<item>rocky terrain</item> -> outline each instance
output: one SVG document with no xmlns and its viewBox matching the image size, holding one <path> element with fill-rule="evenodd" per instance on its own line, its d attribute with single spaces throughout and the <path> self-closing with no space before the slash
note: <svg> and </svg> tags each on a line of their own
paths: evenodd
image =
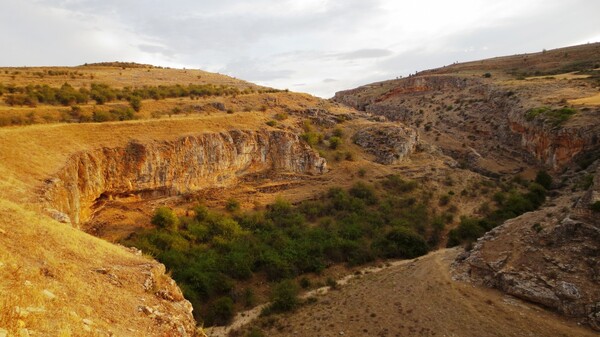
<svg viewBox="0 0 600 337">
<path fill-rule="evenodd" d="M 176 85 L 184 81 L 236 89 L 234 94 L 171 96 L 142 100 L 140 111 L 118 116 L 131 102 L 116 99 L 105 104 L 89 101 L 76 108 L 57 105 L 15 106 L 0 102 L 0 127 L 0 294 L 0 336 L 90 335 L 105 336 L 199 336 L 189 303 L 164 266 L 140 251 L 109 243 L 90 234 L 116 242 L 143 229 L 154 228 L 150 221 L 156 207 L 171 206 L 178 215 L 191 217 L 190 208 L 200 204 L 225 212 L 232 199 L 239 213 L 251 210 L 264 211 L 266 205 L 282 197 L 296 204 L 309 199 L 317 203 L 329 189 L 355 186 L 381 188 L 383 180 L 395 175 L 400 188 L 418 188 L 414 194 L 385 200 L 381 207 L 393 213 L 393 201 L 411 205 L 422 201 L 430 223 L 419 229 L 433 251 L 446 245 L 449 231 L 456 229 L 464 217 L 484 217 L 501 207 L 499 192 L 515 195 L 525 190 L 537 171 L 548 170 L 553 178 L 543 207 L 505 222 L 467 248 L 440 249 L 422 258 L 398 263 L 378 273 L 361 273 L 339 291 L 332 291 L 293 313 L 257 319 L 233 334 L 243 334 L 258 326 L 266 335 L 493 336 L 591 336 L 600 327 L 599 232 L 598 214 L 589 208 L 600 199 L 600 104 L 595 100 L 600 86 L 600 45 L 594 44 L 528 55 L 520 55 L 449 66 L 337 93 L 332 101 L 266 88 L 216 74 L 141 66 L 96 65 L 59 69 L 29 68 L 0 73 L 0 81 L 11 81 L 10 88 L 35 83 L 53 85 L 71 79 L 75 89 L 90 87 L 93 78 L 102 79 L 119 91 L 132 83 L 147 85 Z M 306 276 L 318 280 L 359 271 L 343 265 L 327 266 L 322 274 Z M 270 298 L 265 285 L 257 291 L 258 305 Z M 242 283 L 268 283 L 263 276 Z"/>
<path fill-rule="evenodd" d="M 408 78 L 386 81 L 336 93 L 333 100 L 391 121 L 398 121 L 417 128 L 422 139 L 439 147 L 448 155 L 483 173 L 514 173 L 524 169 L 524 163 L 540 163 L 552 169 L 559 170 L 583 153 L 597 149 L 600 131 L 596 122 L 600 117 L 600 112 L 597 105 L 572 105 L 577 112 L 565 122 L 559 122 L 549 117 L 528 114 L 532 109 L 543 107 L 558 109 L 569 106 L 569 101 L 584 96 L 593 96 L 598 92 L 597 71 L 593 68 L 599 61 L 600 45 L 594 44 L 586 47 L 552 51 L 542 55 L 516 56 L 484 61 L 477 65 L 458 65 L 422 72 Z M 562 57 L 566 52 L 581 56 L 580 70 L 589 71 L 584 75 L 560 78 L 551 76 L 530 79 L 517 74 L 555 72 L 565 69 L 577 62 Z M 511 63 L 512 68 L 502 68 L 497 65 L 514 59 L 522 61 Z M 555 63 L 533 62 L 539 57 L 551 58 Z"/>
<path fill-rule="evenodd" d="M 121 148 L 104 148 L 91 152 L 78 153 L 70 157 L 66 165 L 54 177 L 47 180 L 44 193 L 51 211 L 59 220 L 67 219 L 59 214 L 66 214 L 70 222 L 76 225 L 91 218 L 91 207 L 98 199 L 139 194 L 154 195 L 174 195 L 193 192 L 203 188 L 229 186 L 234 184 L 244 175 L 271 170 L 296 173 L 319 174 L 326 172 L 326 161 L 301 141 L 297 135 L 289 132 L 273 131 L 248 131 L 232 130 L 227 132 L 184 137 L 175 141 L 146 143 L 132 142 Z"/>
<path fill-rule="evenodd" d="M 598 215 L 590 210 L 590 205 L 599 200 L 597 192 L 600 187 L 600 171 L 596 169 L 594 180 L 588 191 L 575 193 L 558 197 L 548 206 L 509 221 L 489 232 L 474 245 L 473 249 L 459 256 L 456 263 L 457 278 L 499 289 L 511 295 L 555 310 L 567 316 L 578 318 L 582 323 L 586 323 L 600 331 L 600 312 L 598 306 L 600 295 L 599 277 L 600 231 L 600 223 Z"/>
</svg>

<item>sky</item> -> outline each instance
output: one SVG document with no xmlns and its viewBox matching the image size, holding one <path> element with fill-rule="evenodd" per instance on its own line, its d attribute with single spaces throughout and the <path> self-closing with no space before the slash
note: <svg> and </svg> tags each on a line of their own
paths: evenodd
<svg viewBox="0 0 600 337">
<path fill-rule="evenodd" d="M 326 98 L 338 91 L 453 63 L 550 49 L 572 45 L 600 41 L 600 1 L 596 0 L 368 0 L 212 0 L 0 0 L 0 66 L 72 66 L 87 63 L 113 61 L 136 62 L 176 68 L 200 69 L 225 74 L 270 87 L 308 93 Z"/>
</svg>

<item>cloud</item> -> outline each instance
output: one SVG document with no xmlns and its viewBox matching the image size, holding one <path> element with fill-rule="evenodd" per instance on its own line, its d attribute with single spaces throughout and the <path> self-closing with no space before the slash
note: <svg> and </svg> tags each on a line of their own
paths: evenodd
<svg viewBox="0 0 600 337">
<path fill-rule="evenodd" d="M 0 34 L 0 43 L 6 47 L 0 55 L 0 65 L 75 65 L 90 62 L 121 60 L 175 67 L 197 68 L 221 72 L 272 87 L 285 88 L 301 83 L 304 91 L 328 98 L 336 91 L 378 80 L 382 80 L 460 61 L 553 48 L 597 39 L 600 35 L 596 14 L 600 12 L 600 3 L 596 0 L 497 0 L 493 2 L 474 0 L 424 0 L 411 2 L 390 0 L 255 0 L 251 1 L 229 0 L 212 1 L 199 0 L 146 1 L 136 0 L 22 0 L 4 1 L 0 15 L 0 30 L 11 34 Z"/>
<path fill-rule="evenodd" d="M 372 49 L 361 49 L 350 52 L 336 54 L 335 57 L 341 60 L 352 60 L 356 59 L 375 58 L 379 58 L 389 56 L 393 54 L 392 50 L 384 49 L 378 49 L 374 48 Z"/>
</svg>

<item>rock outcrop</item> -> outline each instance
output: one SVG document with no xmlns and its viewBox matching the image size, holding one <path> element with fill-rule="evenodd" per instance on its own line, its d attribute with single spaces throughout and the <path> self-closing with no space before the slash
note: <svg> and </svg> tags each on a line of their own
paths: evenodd
<svg viewBox="0 0 600 337">
<path fill-rule="evenodd" d="M 600 125 L 597 121 L 600 116 L 600 110 L 590 108 L 582 109 L 571 118 L 578 122 L 558 125 L 546 123 L 541 119 L 527 120 L 525 116 L 528 110 L 547 103 L 540 103 L 535 92 L 530 92 L 479 78 L 453 75 L 421 75 L 408 78 L 376 83 L 354 89 L 336 93 L 334 100 L 363 111 L 370 115 L 401 122 L 408 126 L 419 128 L 424 141 L 432 142 L 454 159 L 468 163 L 473 148 L 483 161 L 490 160 L 502 163 L 512 162 L 512 166 L 540 164 L 557 171 L 569 164 L 578 156 L 600 148 Z M 541 87 L 535 90 L 558 90 L 554 87 L 546 88 L 543 83 L 535 83 Z"/>
<path fill-rule="evenodd" d="M 525 214 L 509 221 L 489 232 L 477 241 L 472 250 L 461 255 L 454 264 L 458 278 L 498 289 L 516 297 L 536 303 L 555 310 L 565 315 L 578 318 L 600 332 L 600 217 L 589 209 L 589 201 L 583 202 L 591 192 L 587 192 L 585 197 L 573 204 L 573 197 L 567 196 L 557 199 L 554 206 Z M 595 185 L 591 188 L 592 192 L 600 186 L 600 174 L 597 174 Z"/>
<path fill-rule="evenodd" d="M 388 165 L 397 163 L 415 151 L 418 143 L 418 135 L 416 131 L 410 128 L 396 124 L 392 125 L 388 124 L 381 124 L 363 128 L 354 134 L 353 139 L 354 143 L 362 147 L 366 152 L 375 156 L 375 161 L 379 163 Z"/>
<path fill-rule="evenodd" d="M 511 131 L 521 136 L 521 146 L 534 156 L 538 161 L 551 168 L 558 169 L 568 164 L 575 158 L 582 153 L 596 149 L 600 146 L 600 125 L 594 124 L 589 124 L 585 126 L 559 128 L 534 121 L 526 121 L 521 111 L 509 114 L 509 121 Z"/>
<path fill-rule="evenodd" d="M 126 147 L 106 148 L 74 154 L 62 169 L 52 178 L 47 180 L 44 190 L 44 197 L 54 218 L 65 218 L 60 213 L 67 214 L 73 224 L 78 224 L 89 219 L 91 215 L 91 207 L 97 199 L 114 195 L 140 194 L 169 195 L 189 192 L 208 187 L 233 185 L 242 175 L 270 170 L 276 170 L 306 174 L 319 174 L 326 171 L 326 162 L 295 134 L 282 131 L 247 131 L 233 130 L 228 132 L 212 133 L 184 137 L 177 140 L 146 143 L 132 141 Z"/>
</svg>

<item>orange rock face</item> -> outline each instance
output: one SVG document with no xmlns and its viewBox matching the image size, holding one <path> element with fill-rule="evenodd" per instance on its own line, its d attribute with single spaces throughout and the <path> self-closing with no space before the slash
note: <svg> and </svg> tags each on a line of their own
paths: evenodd
<svg viewBox="0 0 600 337">
<path fill-rule="evenodd" d="M 91 214 L 90 206 L 99 198 L 103 196 L 130 194 L 177 194 L 195 191 L 208 187 L 235 185 L 238 178 L 246 174 L 270 170 L 310 174 L 321 174 L 327 170 L 325 161 L 307 145 L 299 140 L 298 136 L 292 133 L 281 131 L 233 131 L 218 133 L 207 133 L 195 136 L 187 136 L 171 142 L 153 142 L 144 144 L 133 141 L 123 147 L 113 148 L 104 148 L 93 151 L 74 154 L 63 169 L 58 172 L 54 178 L 47 180 L 44 195 L 50 209 L 54 209 L 67 215 L 72 223 L 76 225 L 89 219 Z"/>
</svg>

